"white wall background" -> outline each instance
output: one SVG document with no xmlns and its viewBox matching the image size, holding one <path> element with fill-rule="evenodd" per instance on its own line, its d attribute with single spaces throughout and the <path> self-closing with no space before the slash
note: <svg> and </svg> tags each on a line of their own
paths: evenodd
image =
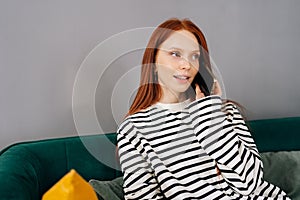
<svg viewBox="0 0 300 200">
<path fill-rule="evenodd" d="M 250 1 L 228 0 L 185 0 L 146 1 L 132 0 L 125 1 L 75 0 L 47 0 L 43 1 L 31 0 L 0 0 L 0 149 L 14 142 L 29 140 L 77 135 L 72 112 L 72 93 L 76 75 L 83 61 L 96 46 L 108 38 L 123 31 L 145 27 L 154 27 L 170 17 L 189 18 L 202 28 L 207 38 L 211 54 L 222 74 L 226 89 L 226 96 L 239 102 L 248 109 L 248 119 L 274 118 L 296 116 L 300 116 L 300 66 L 300 49 L 299 45 L 300 25 L 300 1 L 294 0 L 254 0 Z M 121 75 L 126 73 L 135 66 L 140 65 L 142 50 L 129 52 L 113 62 L 109 67 L 98 65 L 105 70 L 105 76 L 100 80 L 95 98 L 96 109 L 99 122 L 104 132 L 114 132 L 121 117 L 127 109 L 128 99 L 120 97 L 114 99 L 114 106 L 124 109 L 117 113 L 117 117 L 113 117 L 111 104 L 112 91 Z M 137 74 L 125 86 L 129 88 L 136 88 L 138 77 L 138 70 L 131 74 Z M 145 34 L 144 41 L 146 45 L 149 35 Z M 115 46 L 111 48 L 121 48 L 125 46 Z"/>
</svg>

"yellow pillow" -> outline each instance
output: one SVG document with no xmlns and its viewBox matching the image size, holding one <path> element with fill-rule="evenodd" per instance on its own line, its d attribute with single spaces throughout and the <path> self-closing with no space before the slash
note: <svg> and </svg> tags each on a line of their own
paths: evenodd
<svg viewBox="0 0 300 200">
<path fill-rule="evenodd" d="M 90 200 L 96 200 L 98 199 L 91 185 L 84 180 L 73 168 L 71 171 L 62 178 L 51 188 L 44 194 L 42 200 L 81 200 L 85 199 Z"/>
</svg>

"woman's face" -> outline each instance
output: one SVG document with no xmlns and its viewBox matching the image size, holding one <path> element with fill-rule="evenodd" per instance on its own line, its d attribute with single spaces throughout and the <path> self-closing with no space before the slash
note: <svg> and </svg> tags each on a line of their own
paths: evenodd
<svg viewBox="0 0 300 200">
<path fill-rule="evenodd" d="M 158 52 L 156 56 L 156 70 L 158 77 L 158 82 L 162 88 L 163 94 L 161 102 L 169 103 L 173 103 L 178 102 L 184 93 L 190 86 L 194 78 L 198 71 L 199 67 L 199 59 L 200 53 L 198 41 L 194 35 L 188 31 L 184 30 L 174 31 L 160 46 Z"/>
</svg>

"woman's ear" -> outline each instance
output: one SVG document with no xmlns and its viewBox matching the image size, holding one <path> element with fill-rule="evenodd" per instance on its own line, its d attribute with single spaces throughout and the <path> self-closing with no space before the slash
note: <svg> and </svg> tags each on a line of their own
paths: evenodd
<svg viewBox="0 0 300 200">
<path fill-rule="evenodd" d="M 154 83 L 157 83 L 158 81 L 158 73 L 156 65 L 154 63 L 153 70 L 153 79 Z"/>
<path fill-rule="evenodd" d="M 158 68 L 157 63 L 155 63 L 153 64 L 154 72 L 155 73 L 159 72 L 158 71 L 157 66 Z"/>
</svg>

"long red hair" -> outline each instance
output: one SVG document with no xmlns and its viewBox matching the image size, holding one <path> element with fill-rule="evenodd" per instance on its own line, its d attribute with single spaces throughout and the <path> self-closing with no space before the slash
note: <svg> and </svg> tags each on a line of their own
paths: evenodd
<svg viewBox="0 0 300 200">
<path fill-rule="evenodd" d="M 144 53 L 142 63 L 141 73 L 140 80 L 140 84 L 137 93 L 133 102 L 126 116 L 133 114 L 154 104 L 158 102 L 162 95 L 162 90 L 160 86 L 157 82 L 155 76 L 155 69 L 156 57 L 158 49 L 163 42 L 175 31 L 186 30 L 192 33 L 197 39 L 199 44 L 200 52 L 199 67 L 205 65 L 210 68 L 211 68 L 206 40 L 202 32 L 194 23 L 187 19 L 180 20 L 176 18 L 171 18 L 158 26 L 154 31 L 151 36 Z M 202 89 L 200 85 L 201 91 Z"/>
</svg>

